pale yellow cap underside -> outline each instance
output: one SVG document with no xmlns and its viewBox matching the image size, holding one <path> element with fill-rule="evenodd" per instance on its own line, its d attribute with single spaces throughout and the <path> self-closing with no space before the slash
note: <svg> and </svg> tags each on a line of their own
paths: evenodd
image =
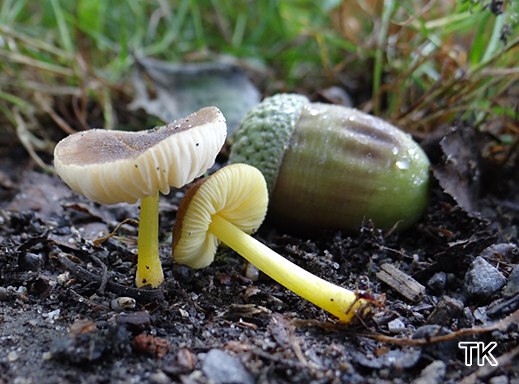
<svg viewBox="0 0 519 384">
<path fill-rule="evenodd" d="M 112 131 L 97 129 L 76 133 L 58 143 L 54 152 L 54 163 L 57 173 L 71 189 L 98 203 L 107 204 L 122 202 L 134 203 L 144 197 L 154 195 L 159 191 L 165 194 L 169 193 L 171 186 L 180 188 L 202 174 L 213 165 L 216 157 L 225 141 L 227 131 L 225 119 L 216 107 L 208 107 L 176 122 L 152 131 L 130 132 Z M 113 151 L 103 142 L 115 142 L 118 148 Z M 81 159 L 73 160 L 76 153 L 81 153 Z"/>
<path fill-rule="evenodd" d="M 268 194 L 265 180 L 261 172 L 253 166 L 237 163 L 225 167 L 205 179 L 189 202 L 186 210 L 183 215 L 180 235 L 176 233 L 177 238 L 173 253 L 174 260 L 178 263 L 187 265 L 193 268 L 202 268 L 211 264 L 220 241 L 208 230 L 213 215 L 219 215 L 245 232 L 250 234 L 256 231 L 264 220 L 267 211 L 268 201 Z"/>
</svg>

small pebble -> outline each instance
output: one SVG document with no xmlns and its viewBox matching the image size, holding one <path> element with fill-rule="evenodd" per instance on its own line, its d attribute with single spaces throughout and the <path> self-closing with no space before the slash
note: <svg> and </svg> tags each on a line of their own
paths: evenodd
<svg viewBox="0 0 519 384">
<path fill-rule="evenodd" d="M 189 318 L 190 314 L 189 316 L 189 312 L 181 308 L 178 309 L 182 317 L 187 318 Z"/>
<path fill-rule="evenodd" d="M 172 383 L 171 379 L 162 371 L 157 371 L 159 372 L 153 373 L 150 377 L 150 382 L 156 384 L 167 384 Z"/>
<path fill-rule="evenodd" d="M 516 265 L 509 276 L 508 282 L 505 287 L 504 290 L 504 294 L 507 296 L 513 296 L 519 293 L 519 265 Z"/>
<path fill-rule="evenodd" d="M 501 376 L 496 376 L 492 378 L 489 380 L 489 384 L 509 384 L 509 379 L 504 375 L 499 375 Z"/>
<path fill-rule="evenodd" d="M 17 361 L 19 357 L 16 351 L 11 351 L 10 353 L 9 351 L 7 358 L 9 362 L 13 362 Z"/>
<path fill-rule="evenodd" d="M 112 309 L 119 312 L 130 309 L 134 309 L 136 305 L 136 301 L 134 298 L 128 297 L 119 297 L 114 299 L 113 299 L 110 304 Z"/>
<path fill-rule="evenodd" d="M 255 380 L 251 373 L 245 368 L 239 358 L 232 356 L 223 350 L 215 349 L 211 349 L 206 355 L 203 361 L 202 370 L 206 377 L 212 382 L 216 384 L 230 383 L 231 382 L 247 384 L 251 384 L 255 383 Z"/>
<path fill-rule="evenodd" d="M 464 304 L 459 300 L 446 296 L 444 296 L 439 302 L 436 307 L 433 311 L 429 316 L 427 320 L 428 324 L 432 324 L 449 325 L 460 316 L 464 308 Z"/>
<path fill-rule="evenodd" d="M 19 286 L 17 290 L 16 291 L 18 294 L 23 295 L 27 295 L 28 291 L 27 287 L 23 286 Z"/>
<path fill-rule="evenodd" d="M 251 263 L 247 262 L 245 268 L 245 276 L 252 281 L 256 281 L 259 279 L 260 273 L 260 272 L 256 266 L 255 266 Z"/>
<path fill-rule="evenodd" d="M 19 376 L 15 378 L 14 379 L 12 382 L 14 384 L 33 384 L 34 382 L 31 378 L 21 377 L 23 376 Z"/>
<path fill-rule="evenodd" d="M 396 318 L 388 323 L 388 328 L 389 332 L 394 333 L 399 333 L 403 332 L 406 328 L 404 323 L 398 318 Z"/>
<path fill-rule="evenodd" d="M 488 321 L 487 312 L 487 307 L 479 307 L 475 309 L 473 313 L 475 320 L 479 321 L 480 323 L 484 324 Z"/>
<path fill-rule="evenodd" d="M 401 350 L 391 350 L 377 357 L 374 356 L 370 353 L 366 355 L 360 352 L 355 352 L 352 357 L 355 362 L 367 368 L 377 369 L 380 376 L 386 376 L 388 379 L 389 371 L 387 374 L 381 373 L 384 368 L 391 368 L 391 371 L 401 371 L 415 366 L 421 358 L 421 350 L 412 348 Z"/>
<path fill-rule="evenodd" d="M 56 279 L 57 283 L 62 286 L 64 286 L 70 279 L 70 275 L 69 271 L 67 271 L 63 273 L 58 275 Z"/>
<path fill-rule="evenodd" d="M 60 314 L 60 309 L 56 309 L 56 310 L 43 314 L 42 316 L 46 318 L 47 320 L 48 321 L 52 323 L 53 322 L 59 318 Z"/>
<path fill-rule="evenodd" d="M 427 285 L 431 292 L 435 294 L 440 294 L 444 291 L 447 281 L 447 275 L 445 272 L 441 271 L 436 273 L 428 280 Z"/>
<path fill-rule="evenodd" d="M 463 310 L 463 312 L 460 317 L 459 322 L 459 326 L 462 328 L 468 328 L 473 327 L 475 322 L 475 318 L 470 308 L 466 307 Z"/>
<path fill-rule="evenodd" d="M 519 252 L 517 245 L 510 243 L 499 243 L 490 246 L 484 249 L 480 254 L 482 257 L 490 259 L 497 259 L 512 260 L 513 256 L 518 254 Z"/>
<path fill-rule="evenodd" d="M 443 361 L 439 360 L 435 360 L 421 371 L 420 376 L 416 379 L 412 381 L 412 384 L 436 384 L 444 382 L 444 378 L 446 371 L 446 365 Z"/>
<path fill-rule="evenodd" d="M 470 299 L 481 300 L 485 301 L 489 299 L 503 287 L 506 282 L 506 278 L 500 273 L 498 269 L 493 266 L 480 256 L 477 256 L 471 264 L 465 276 L 464 289 Z"/>
</svg>

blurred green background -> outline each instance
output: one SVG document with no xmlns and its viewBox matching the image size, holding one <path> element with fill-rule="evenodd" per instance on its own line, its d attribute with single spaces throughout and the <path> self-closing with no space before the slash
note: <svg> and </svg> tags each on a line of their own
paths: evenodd
<svg viewBox="0 0 519 384">
<path fill-rule="evenodd" d="M 356 107 L 383 117 L 409 131 L 430 132 L 457 119 L 468 119 L 479 129 L 491 129 L 506 146 L 517 136 L 519 58 L 519 1 L 434 0 L 429 1 L 295 0 L 280 1 L 212 0 L 117 0 L 107 1 L 85 0 L 72 1 L 58 0 L 3 0 L 0 7 L 0 103 L 1 145 L 15 139 L 34 152 L 50 150 L 56 138 L 47 131 L 54 125 L 66 133 L 94 126 L 110 128 L 135 123 L 124 112 L 133 92 L 129 81 L 136 57 L 151 57 L 177 63 L 230 59 L 246 68 L 264 95 L 285 91 L 297 91 L 315 97 L 326 87 L 337 86 L 350 94 Z"/>
</svg>

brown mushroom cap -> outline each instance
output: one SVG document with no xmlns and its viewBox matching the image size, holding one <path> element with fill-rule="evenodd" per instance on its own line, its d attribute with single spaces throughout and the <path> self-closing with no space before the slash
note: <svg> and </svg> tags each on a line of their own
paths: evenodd
<svg viewBox="0 0 519 384">
<path fill-rule="evenodd" d="M 265 180 L 261 172 L 255 167 L 244 164 L 236 163 L 222 168 L 209 177 L 201 180 L 188 191 L 180 204 L 173 233 L 173 255 L 176 262 L 187 265 L 193 268 L 202 268 L 209 265 L 213 261 L 219 242 L 218 238 L 208 230 L 214 215 L 218 215 L 248 234 L 255 232 L 263 221 L 267 211 L 268 201 L 268 194 Z"/>
<path fill-rule="evenodd" d="M 57 173 L 71 189 L 84 195 L 91 200 L 105 204 L 124 202 L 133 203 L 144 197 L 154 195 L 159 191 L 165 194 L 169 193 L 171 186 L 179 188 L 201 175 L 214 163 L 216 156 L 225 142 L 227 129 L 224 117 L 216 107 L 206 107 L 184 118 L 167 125 L 146 131 L 130 132 L 94 129 L 74 134 L 60 141 L 56 146 L 54 152 L 54 162 Z"/>
</svg>

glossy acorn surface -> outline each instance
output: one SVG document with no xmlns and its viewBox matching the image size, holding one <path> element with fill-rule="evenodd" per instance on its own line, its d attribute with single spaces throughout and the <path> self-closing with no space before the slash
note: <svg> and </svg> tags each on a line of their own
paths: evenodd
<svg viewBox="0 0 519 384">
<path fill-rule="evenodd" d="M 357 229 L 365 219 L 370 219 L 379 227 L 387 229 L 397 224 L 398 229 L 406 228 L 418 220 L 428 202 L 429 162 L 424 152 L 411 136 L 381 119 L 352 108 L 319 103 L 312 103 L 302 95 L 280 94 L 266 99 L 246 115 L 235 135 L 229 162 L 244 162 L 255 166 L 263 172 L 267 180 L 270 194 L 269 214 L 280 223 L 301 230 L 338 229 L 348 231 Z"/>
</svg>

